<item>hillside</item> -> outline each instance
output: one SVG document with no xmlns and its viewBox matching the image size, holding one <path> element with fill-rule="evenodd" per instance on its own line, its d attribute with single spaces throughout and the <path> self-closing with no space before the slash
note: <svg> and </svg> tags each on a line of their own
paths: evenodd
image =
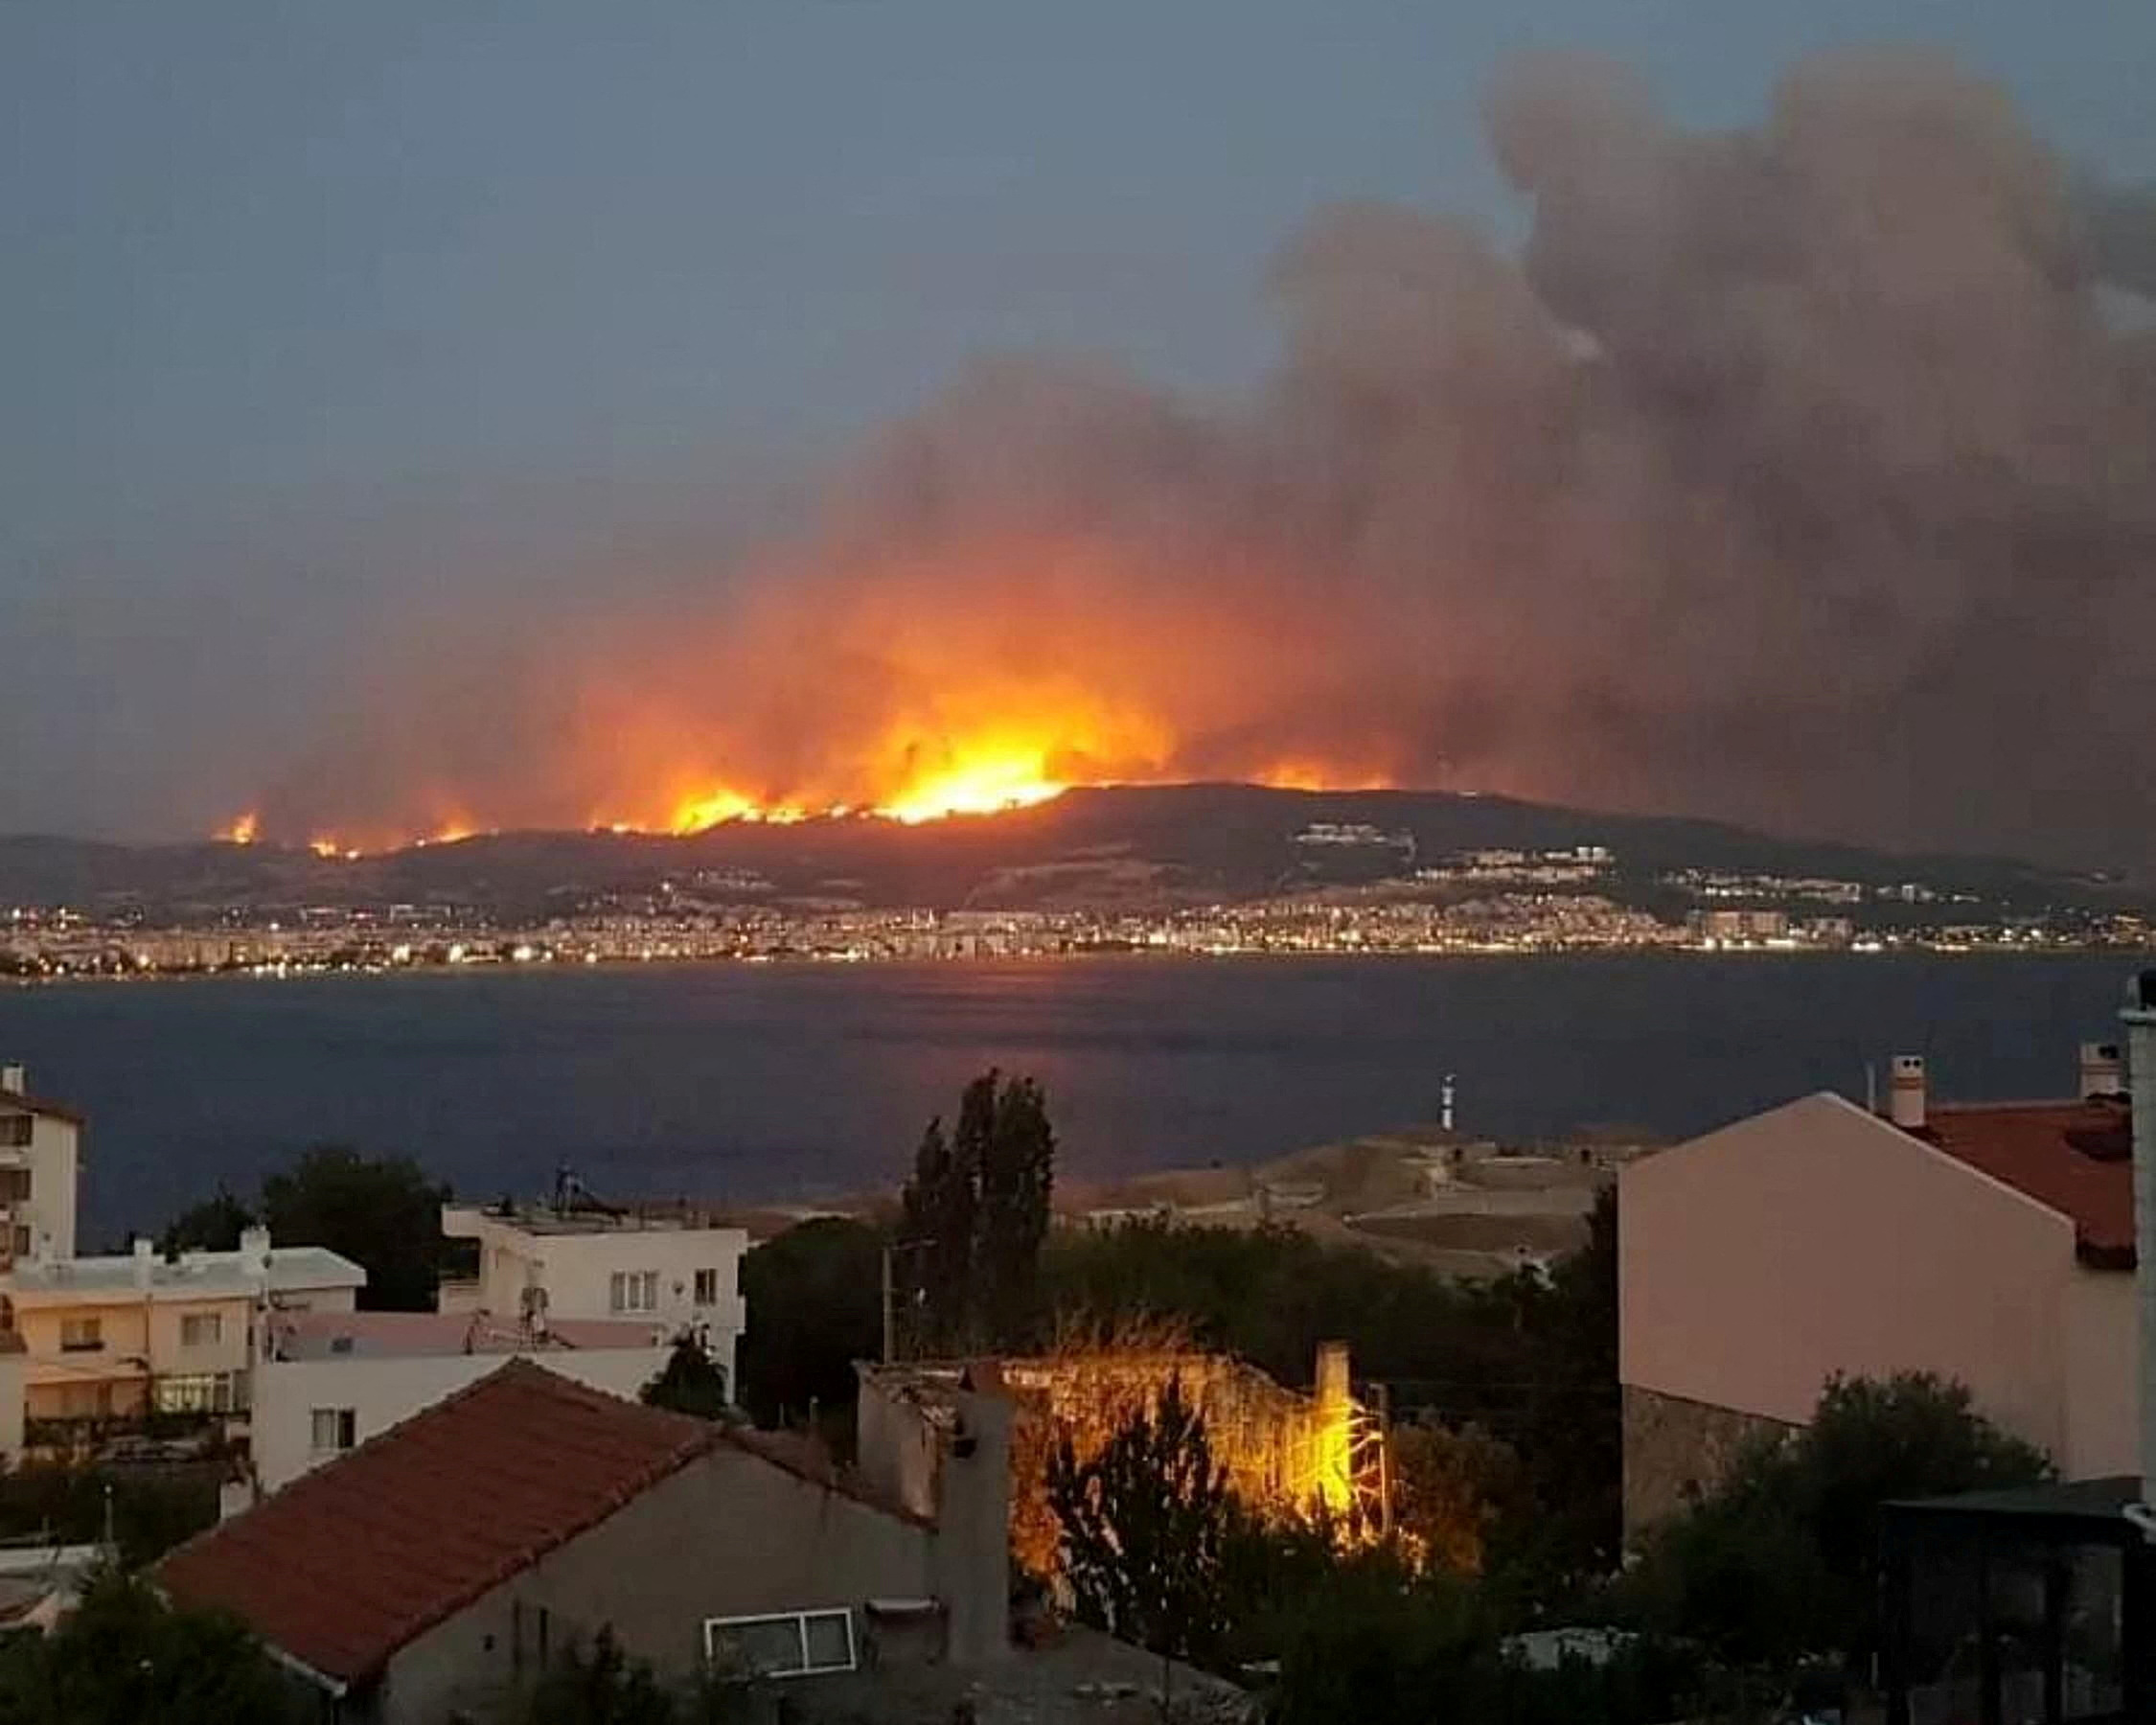
<svg viewBox="0 0 2156 1725">
<path fill-rule="evenodd" d="M 2091 902 L 2106 892 L 2091 881 L 1998 859 L 1897 856 L 1844 845 L 1787 840 L 1709 821 L 1590 812 L 1473 794 L 1419 791 L 1302 792 L 1230 784 L 1079 789 L 1038 807 L 908 826 L 868 817 L 814 819 L 792 824 L 729 823 L 691 837 L 570 832 L 503 833 L 343 861 L 270 845 L 203 843 L 137 846 L 40 837 L 0 838 L 0 905 L 195 912 L 217 907 L 451 904 L 516 914 L 673 885 L 712 898 L 830 898 L 888 906 L 1161 905 L 1241 900 L 1405 869 L 1408 846 L 1323 846 L 1296 842 L 1313 823 L 1365 826 L 1412 841 L 1411 859 L 1428 863 L 1469 849 L 1604 846 L 1617 855 L 1619 888 L 1646 894 L 1659 874 L 1677 867 L 1825 876 L 1872 884 L 1916 879 L 2005 906 Z"/>
</svg>

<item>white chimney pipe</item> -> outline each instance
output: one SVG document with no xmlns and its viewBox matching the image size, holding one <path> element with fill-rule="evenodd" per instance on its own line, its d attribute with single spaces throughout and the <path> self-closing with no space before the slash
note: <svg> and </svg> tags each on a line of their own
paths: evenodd
<svg viewBox="0 0 2156 1725">
<path fill-rule="evenodd" d="M 2144 970 L 2129 990 L 2129 1004 L 2120 1015 L 2128 1034 L 2127 1078 L 2130 1086 L 2136 1256 L 2137 1349 L 2140 1416 L 2141 1501 L 2145 1506 L 2156 1502 L 2156 971 Z"/>
<path fill-rule="evenodd" d="M 0 1092 L 19 1096 L 27 1094 L 27 1075 L 25 1066 L 15 1063 L 0 1065 Z"/>
<path fill-rule="evenodd" d="M 2115 1095 L 2126 1091 L 2126 1080 L 2119 1045 L 2112 1043 L 2084 1043 L 2079 1045 L 2077 1094 L 2083 1100 Z"/>
<path fill-rule="evenodd" d="M 132 1243 L 134 1283 L 137 1290 L 146 1294 L 151 1289 L 156 1253 L 154 1243 L 148 1237 L 137 1234 Z"/>
<path fill-rule="evenodd" d="M 1892 1057 L 1890 1083 L 1890 1118 L 1894 1125 L 1910 1130 L 1921 1130 L 1927 1123 L 1927 1087 L 1925 1062 L 1922 1056 L 1902 1054 Z"/>
</svg>

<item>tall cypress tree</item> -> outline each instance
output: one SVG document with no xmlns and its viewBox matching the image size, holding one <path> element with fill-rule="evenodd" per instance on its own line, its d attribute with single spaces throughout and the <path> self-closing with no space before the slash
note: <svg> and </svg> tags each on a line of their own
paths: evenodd
<svg viewBox="0 0 2156 1725">
<path fill-rule="evenodd" d="M 916 1153 L 914 1176 L 902 1192 L 903 1235 L 900 1244 L 900 1286 L 907 1297 L 907 1351 L 945 1350 L 964 1346 L 971 1323 L 974 1252 L 976 1213 L 975 1176 L 946 1138 L 940 1116 L 929 1121 Z"/>
<path fill-rule="evenodd" d="M 1028 1333 L 1037 1311 L 1039 1260 L 1049 1224 L 1055 1141 L 1040 1085 L 1021 1077 L 991 1092 L 992 1124 L 979 1175 L 978 1255 L 975 1272 L 979 1314 L 986 1335 L 1007 1346 Z"/>
<path fill-rule="evenodd" d="M 940 1116 L 930 1122 L 916 1153 L 913 1176 L 903 1190 L 902 1286 L 913 1318 L 908 1327 L 911 1350 L 961 1351 L 977 1346 L 1018 1346 L 1027 1335 L 1038 1300 L 1038 1261 L 1048 1226 L 1055 1141 L 1042 1089 L 1029 1078 L 1005 1082 L 994 1068 L 966 1087 L 953 1131 L 946 1137 Z"/>
</svg>

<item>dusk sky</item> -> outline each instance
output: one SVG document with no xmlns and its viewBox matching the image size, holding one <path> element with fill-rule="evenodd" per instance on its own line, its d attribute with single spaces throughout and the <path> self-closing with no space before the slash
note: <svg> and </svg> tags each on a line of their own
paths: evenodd
<svg viewBox="0 0 2156 1725">
<path fill-rule="evenodd" d="M 1525 0 L 1501 8 L 1435 0 L 1207 0 L 1050 6 L 998 0 L 737 0 L 310 6 L 65 3 L 12 7 L 0 32 L 7 387 L 0 391 L 0 604 L 11 669 L 0 684 L 0 830 L 193 837 L 290 778 L 342 772 L 341 718 L 371 725 L 378 664 L 516 632 L 529 613 L 562 629 L 603 611 L 619 572 L 644 616 L 732 535 L 803 510 L 820 467 L 889 418 L 918 410 L 983 355 L 1080 354 L 1186 400 L 1232 403 L 1260 387 L 1283 348 L 1267 273 L 1279 250 L 1324 206 L 1367 199 L 1469 218 L 1506 249 L 1525 241 L 1531 217 L 1485 141 L 1484 98 L 1520 49 L 1591 49 L 1631 66 L 1680 127 L 1757 126 L 1778 78 L 1822 48 L 1922 43 L 2004 86 L 2033 133 L 2113 186 L 2156 181 L 2156 8 L 2145 0 L 1737 3 L 1728 0 Z M 1792 822 L 1901 841 L 1877 789 L 1843 812 L 1822 792 Z M 1663 806 L 1687 799 L 1683 775 L 1612 769 L 1616 800 Z M 1770 818 L 1774 809 L 1702 779 L 1703 811 Z M 2027 842 L 2019 818 L 1973 819 L 1957 840 Z M 1535 770 L 1500 787 L 1592 796 L 1595 788 Z"/>
</svg>

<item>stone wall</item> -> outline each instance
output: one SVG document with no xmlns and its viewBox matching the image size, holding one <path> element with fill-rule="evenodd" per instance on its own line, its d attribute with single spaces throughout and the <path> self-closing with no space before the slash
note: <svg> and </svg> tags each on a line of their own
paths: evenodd
<svg viewBox="0 0 2156 1725">
<path fill-rule="evenodd" d="M 1628 1384 L 1622 1390 L 1624 1527 L 1628 1539 L 1715 1488 L 1745 1446 L 1759 1438 L 1785 1436 L 1799 1428 L 1782 1421 L 1652 1392 Z"/>
</svg>

